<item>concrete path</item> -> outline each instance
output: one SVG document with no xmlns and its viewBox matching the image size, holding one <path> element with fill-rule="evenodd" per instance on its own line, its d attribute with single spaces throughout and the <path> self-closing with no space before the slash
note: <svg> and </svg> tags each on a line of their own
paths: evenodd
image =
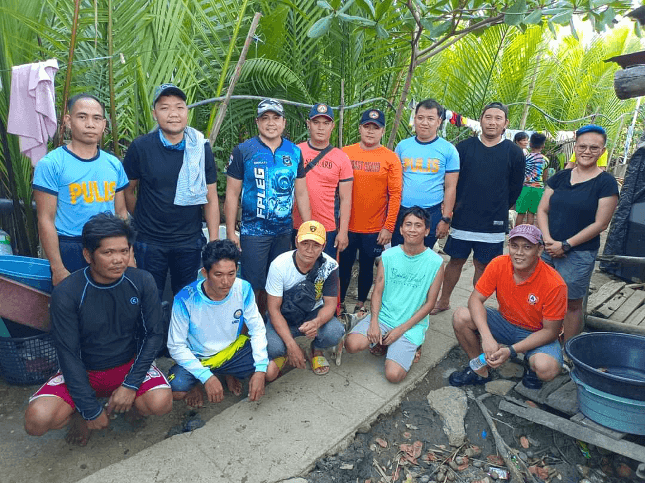
<svg viewBox="0 0 645 483">
<path fill-rule="evenodd" d="M 269 483 L 306 474 L 320 457 L 337 451 L 350 442 L 359 427 L 394 409 L 400 401 L 457 343 L 451 325 L 452 309 L 432 317 L 420 362 L 414 365 L 406 379 L 399 385 L 390 384 L 384 379 L 383 360 L 366 353 L 353 355 L 343 354 L 341 367 L 333 365 L 326 376 L 316 376 L 311 371 L 293 370 L 267 387 L 266 395 L 257 403 L 244 400 L 215 416 L 200 429 L 169 438 L 121 462 L 103 469 L 83 479 L 83 483 L 165 482 L 174 483 L 200 481 L 212 483 L 225 482 Z M 472 288 L 473 266 L 469 261 L 452 296 L 451 304 L 453 308 L 465 305 Z"/>
</svg>

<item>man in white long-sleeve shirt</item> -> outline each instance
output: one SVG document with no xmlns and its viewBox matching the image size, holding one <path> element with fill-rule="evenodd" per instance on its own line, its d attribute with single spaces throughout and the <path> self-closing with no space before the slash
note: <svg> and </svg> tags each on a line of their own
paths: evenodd
<svg viewBox="0 0 645 483">
<path fill-rule="evenodd" d="M 240 380 L 250 376 L 248 397 L 253 401 L 257 400 L 264 394 L 265 380 L 274 380 L 279 371 L 275 363 L 268 360 L 266 330 L 256 304 L 254 294 L 249 283 L 236 277 L 240 251 L 234 243 L 228 240 L 219 240 L 208 243 L 202 254 L 204 280 L 199 280 L 187 286 L 178 293 L 174 300 L 169 332 L 168 347 L 171 357 L 178 363 L 169 370 L 169 378 L 174 400 L 185 400 L 189 406 L 202 407 L 204 391 L 210 402 L 220 402 L 223 398 L 223 387 L 218 376 L 224 376 L 229 390 L 238 397 L 243 389 Z M 248 336 L 244 334 L 244 325 L 248 330 Z"/>
</svg>

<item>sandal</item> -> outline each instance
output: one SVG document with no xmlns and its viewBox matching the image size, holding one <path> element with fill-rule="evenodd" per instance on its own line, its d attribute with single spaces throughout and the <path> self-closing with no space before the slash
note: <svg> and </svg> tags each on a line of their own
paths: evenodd
<svg viewBox="0 0 645 483">
<path fill-rule="evenodd" d="M 385 356 L 387 353 L 388 347 L 387 345 L 379 344 L 375 344 L 374 346 L 370 347 L 369 352 L 373 355 L 379 357 Z"/>
<path fill-rule="evenodd" d="M 311 365 L 313 372 L 317 375 L 324 375 L 328 373 L 330 369 L 330 365 L 325 356 L 321 355 L 319 356 L 315 356 L 311 358 Z"/>
<path fill-rule="evenodd" d="M 289 359 L 285 356 L 280 356 L 272 360 L 274 361 L 278 368 L 278 373 L 275 379 L 274 380 L 278 379 L 279 378 L 284 374 L 283 370 L 287 364 L 288 360 Z"/>
</svg>

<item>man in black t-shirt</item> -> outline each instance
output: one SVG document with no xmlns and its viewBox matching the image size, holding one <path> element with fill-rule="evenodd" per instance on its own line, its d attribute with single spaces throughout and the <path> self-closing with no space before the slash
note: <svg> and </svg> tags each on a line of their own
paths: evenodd
<svg viewBox="0 0 645 483">
<path fill-rule="evenodd" d="M 200 132 L 187 126 L 188 112 L 185 93 L 173 84 L 165 84 L 156 88 L 153 103 L 153 116 L 159 125 L 159 129 L 135 139 L 125 155 L 124 167 L 130 183 L 125 192 L 126 205 L 133 218 L 138 233 L 134 249 L 137 266 L 150 272 L 154 278 L 161 296 L 165 287 L 166 275 L 170 268 L 172 293 L 176 295 L 182 288 L 196 280 L 201 261 L 201 250 L 205 243 L 202 231 L 202 218 L 206 221 L 210 240 L 217 239 L 219 230 L 219 208 L 216 184 L 217 177 L 215 164 L 210 145 Z"/>
<path fill-rule="evenodd" d="M 522 149 L 511 141 L 504 138 L 503 134 L 509 123 L 507 106 L 498 102 L 493 102 L 484 107 L 480 120 L 482 132 L 478 137 L 472 137 L 461 142 L 456 146 L 460 159 L 460 169 L 450 235 L 443 250 L 451 257 L 445 269 L 445 275 L 441 294 L 431 314 L 450 309 L 450 296 L 460 277 L 462 268 L 472 251 L 475 270 L 473 281 L 474 286 L 489 262 L 497 256 L 502 254 L 508 219 L 508 210 L 516 201 L 522 190 L 525 171 L 525 157 Z"/>
<path fill-rule="evenodd" d="M 53 429 L 59 429 L 70 423 L 67 442 L 85 445 L 92 431 L 108 427 L 110 413 L 123 413 L 131 411 L 141 416 L 166 414 L 172 409 L 172 396 L 169 384 L 161 372 L 152 363 L 163 342 L 163 327 L 160 303 L 154 281 L 148 272 L 128 267 L 133 233 L 127 222 L 109 213 L 101 213 L 91 218 L 85 225 L 82 232 L 83 254 L 89 266 L 70 275 L 54 288 L 50 306 L 53 338 L 60 365 L 60 372 L 55 375 L 32 396 L 25 417 L 25 429 L 30 435 L 41 436 Z M 97 397 L 109 398 L 106 409 Z"/>
</svg>

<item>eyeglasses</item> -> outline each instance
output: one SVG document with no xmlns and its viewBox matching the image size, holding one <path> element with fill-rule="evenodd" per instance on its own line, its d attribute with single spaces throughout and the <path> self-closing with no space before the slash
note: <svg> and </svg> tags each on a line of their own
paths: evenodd
<svg viewBox="0 0 645 483">
<path fill-rule="evenodd" d="M 583 153 L 589 150 L 592 154 L 596 154 L 600 152 L 603 148 L 602 146 L 597 146 L 593 145 L 591 146 L 575 144 L 575 150 L 581 152 L 579 153 Z"/>
</svg>

